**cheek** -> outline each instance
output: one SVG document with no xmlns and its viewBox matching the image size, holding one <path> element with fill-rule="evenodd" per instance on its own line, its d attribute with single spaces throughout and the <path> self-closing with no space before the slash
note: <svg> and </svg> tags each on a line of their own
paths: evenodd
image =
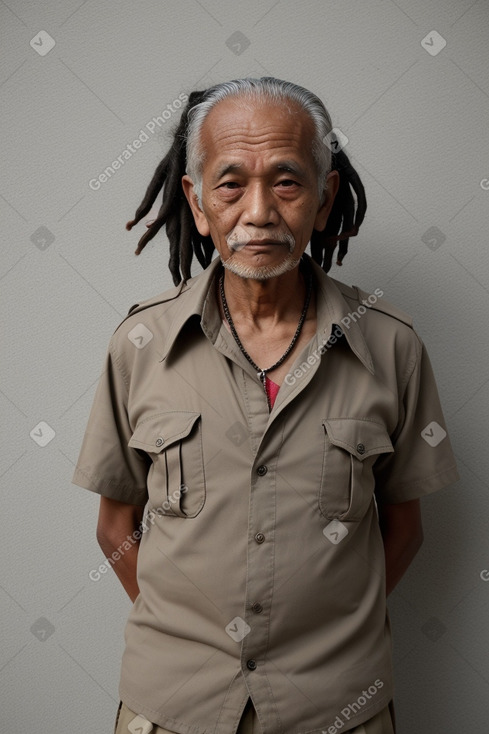
<svg viewBox="0 0 489 734">
<path fill-rule="evenodd" d="M 230 209 L 229 206 L 224 206 L 221 201 L 211 200 L 205 204 L 204 212 L 210 228 L 213 233 L 218 234 L 223 238 L 232 229 L 236 222 L 236 217 Z"/>
<path fill-rule="evenodd" d="M 316 216 L 317 211 L 317 207 L 307 202 L 300 202 L 295 210 L 289 218 L 288 224 L 295 232 L 296 236 L 300 235 L 307 230 L 307 231 L 312 230 Z"/>
<path fill-rule="evenodd" d="M 221 254 L 229 253 L 226 242 L 226 236 L 233 228 L 233 223 L 229 222 L 227 218 L 223 216 L 213 216 L 214 211 L 208 220 L 209 224 L 210 234 L 215 246 Z"/>
<path fill-rule="evenodd" d="M 218 225 L 225 218 L 229 216 L 229 213 L 224 203 L 214 196 L 210 196 L 203 199 L 203 209 L 205 214 L 214 225 Z"/>
</svg>

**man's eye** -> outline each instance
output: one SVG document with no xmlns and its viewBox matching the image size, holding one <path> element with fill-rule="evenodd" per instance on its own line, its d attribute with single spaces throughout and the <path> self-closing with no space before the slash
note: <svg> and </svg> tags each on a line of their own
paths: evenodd
<svg viewBox="0 0 489 734">
<path fill-rule="evenodd" d="M 294 180 L 290 179 L 285 179 L 287 180 L 282 180 L 278 182 L 280 186 L 290 187 L 298 184 L 299 183 Z"/>
<path fill-rule="evenodd" d="M 238 182 L 228 181 L 221 184 L 220 188 L 227 188 L 231 189 L 238 188 L 239 186 Z"/>
</svg>

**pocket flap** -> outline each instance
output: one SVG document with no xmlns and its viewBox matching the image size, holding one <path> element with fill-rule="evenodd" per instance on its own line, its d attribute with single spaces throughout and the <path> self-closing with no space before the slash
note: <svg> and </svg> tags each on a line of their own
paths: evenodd
<svg viewBox="0 0 489 734">
<path fill-rule="evenodd" d="M 172 411 L 168 412 L 162 412 L 143 419 L 140 423 L 138 423 L 133 434 L 128 442 L 129 446 L 147 451 L 153 453 L 159 453 L 167 449 L 169 446 L 187 436 L 195 423 L 200 416 L 200 413 L 188 411 Z"/>
<path fill-rule="evenodd" d="M 372 455 L 390 452 L 394 451 L 389 435 L 384 425 L 367 419 L 340 418 L 342 419 L 323 419 L 322 423 L 327 433 L 329 440 L 335 445 L 339 446 L 355 456 L 358 460 L 362 461 Z"/>
</svg>

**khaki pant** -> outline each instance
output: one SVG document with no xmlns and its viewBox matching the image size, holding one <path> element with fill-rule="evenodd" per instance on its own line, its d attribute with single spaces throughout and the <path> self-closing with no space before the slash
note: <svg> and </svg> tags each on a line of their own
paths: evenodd
<svg viewBox="0 0 489 734">
<path fill-rule="evenodd" d="M 117 715 L 114 734 L 127 734 L 137 732 L 145 734 L 174 734 L 168 730 L 155 725 L 150 728 L 149 722 L 144 726 L 144 719 L 141 723 L 133 722 L 137 715 L 121 702 Z M 395 734 L 395 727 L 393 723 L 393 706 L 390 705 L 362 724 L 341 734 Z M 249 699 L 242 716 L 236 734 L 261 734 L 261 730 L 256 713 Z"/>
</svg>

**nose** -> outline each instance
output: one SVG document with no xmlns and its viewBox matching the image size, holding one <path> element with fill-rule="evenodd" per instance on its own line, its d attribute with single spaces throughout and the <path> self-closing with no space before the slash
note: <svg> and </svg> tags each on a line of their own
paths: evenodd
<svg viewBox="0 0 489 734">
<path fill-rule="evenodd" d="M 280 216 L 276 206 L 275 197 L 269 187 L 262 182 L 257 181 L 249 185 L 244 195 L 241 200 L 244 206 L 242 217 L 242 221 L 244 225 L 263 228 L 271 226 L 276 227 L 280 222 Z"/>
</svg>

